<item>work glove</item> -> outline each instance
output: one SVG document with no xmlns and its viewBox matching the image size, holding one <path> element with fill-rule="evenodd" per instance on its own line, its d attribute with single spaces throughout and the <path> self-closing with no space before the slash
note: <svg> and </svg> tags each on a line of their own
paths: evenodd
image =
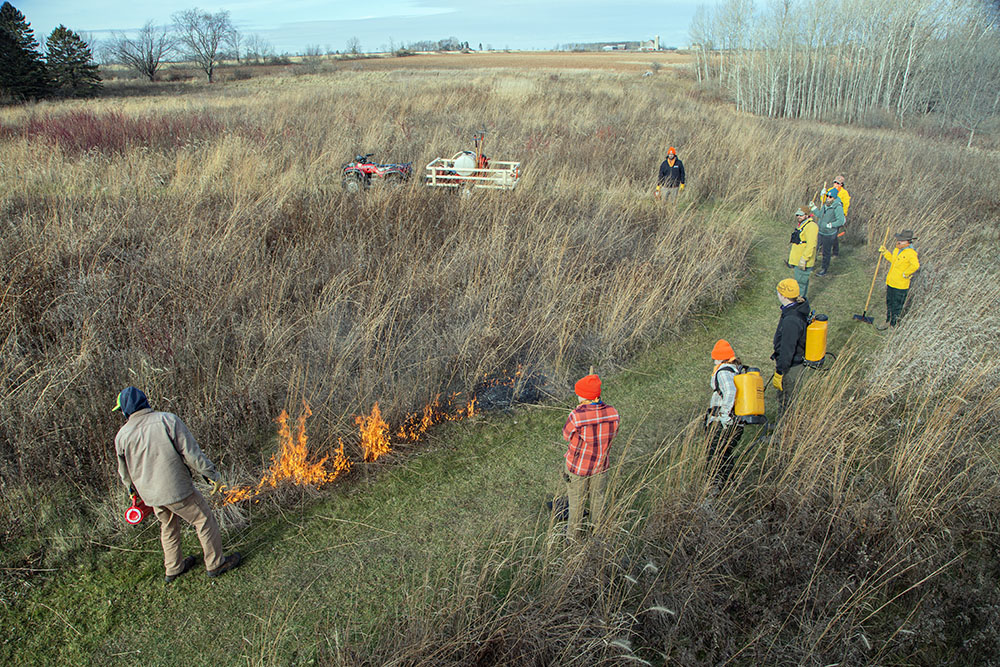
<svg viewBox="0 0 1000 667">
<path fill-rule="evenodd" d="M 772 381 L 772 385 L 779 391 L 783 391 L 782 381 L 783 377 L 782 374 L 775 372 Z"/>
<path fill-rule="evenodd" d="M 659 200 L 661 197 L 661 189 L 659 185 L 656 187 L 655 194 L 655 199 Z"/>
<path fill-rule="evenodd" d="M 797 266 L 799 270 L 804 271 L 807 269 L 807 262 L 805 258 L 801 259 Z"/>
<path fill-rule="evenodd" d="M 685 184 L 681 183 L 679 187 L 679 190 L 683 190 L 685 188 Z"/>
<path fill-rule="evenodd" d="M 814 202 L 810 202 L 810 203 L 809 207 L 811 211 L 815 213 L 818 209 Z"/>
<path fill-rule="evenodd" d="M 227 486 L 220 480 L 209 480 L 211 487 L 211 495 L 223 494 L 222 493 Z"/>
<path fill-rule="evenodd" d="M 887 248 L 883 245 L 881 245 L 878 250 L 879 253 L 885 253 L 887 252 Z"/>
</svg>

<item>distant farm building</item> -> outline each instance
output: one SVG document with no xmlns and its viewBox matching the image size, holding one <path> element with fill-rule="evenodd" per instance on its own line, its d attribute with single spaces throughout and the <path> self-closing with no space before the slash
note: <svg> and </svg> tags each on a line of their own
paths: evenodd
<svg viewBox="0 0 1000 667">
<path fill-rule="evenodd" d="M 660 44 L 660 38 L 657 34 L 654 39 L 646 41 L 640 43 L 639 47 L 639 51 L 658 51 L 661 49 Z"/>
</svg>

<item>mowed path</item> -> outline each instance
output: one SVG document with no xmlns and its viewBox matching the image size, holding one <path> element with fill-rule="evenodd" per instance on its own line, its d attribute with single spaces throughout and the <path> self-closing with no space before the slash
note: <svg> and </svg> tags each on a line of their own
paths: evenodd
<svg viewBox="0 0 1000 667">
<path fill-rule="evenodd" d="M 285 664 L 333 647 L 348 626 L 363 633 L 390 610 L 400 610 L 408 594 L 421 590 L 428 572 L 454 571 L 464 552 L 499 538 L 510 540 L 546 529 L 543 502 L 561 489 L 559 473 L 564 449 L 560 433 L 572 396 L 567 386 L 564 405 L 532 406 L 437 428 L 423 453 L 365 472 L 370 478 L 273 517 L 253 518 L 250 527 L 228 537 L 227 544 L 248 557 L 244 567 L 212 583 L 200 567 L 168 587 L 163 584 L 157 528 L 149 521 L 128 548 L 111 548 L 71 571 L 56 575 L 11 618 L 2 653 L 28 663 L 74 662 L 108 664 Z M 598 369 L 604 377 L 605 398 L 624 415 L 616 462 L 631 471 L 638 468 L 704 410 L 708 400 L 709 351 L 717 338 L 728 338 L 746 363 L 760 366 L 766 380 L 774 369 L 768 360 L 778 309 L 773 285 L 792 272 L 783 266 L 791 223 L 760 218 L 752 255 L 753 268 L 735 302 L 716 314 L 691 318 L 684 333 L 645 352 L 627 369 Z M 810 302 L 830 317 L 830 351 L 836 351 L 854 334 L 869 342 L 880 335 L 850 318 L 864 307 L 875 256 L 858 244 L 845 248 L 828 277 L 811 279 Z M 884 314 L 884 287 L 876 286 L 875 311 Z M 186 550 L 199 552 L 193 534 L 185 533 Z"/>
</svg>

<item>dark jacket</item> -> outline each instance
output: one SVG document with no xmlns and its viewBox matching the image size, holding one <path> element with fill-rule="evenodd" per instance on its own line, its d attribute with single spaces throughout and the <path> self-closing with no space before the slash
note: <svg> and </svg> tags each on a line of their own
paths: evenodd
<svg viewBox="0 0 1000 667">
<path fill-rule="evenodd" d="M 808 300 L 801 303 L 793 303 L 782 307 L 780 318 L 773 340 L 773 347 L 774 351 L 771 357 L 776 363 L 776 373 L 784 375 L 791 366 L 802 364 L 804 359 L 807 323 L 810 311 Z"/>
<path fill-rule="evenodd" d="M 675 158 L 673 166 L 669 164 L 668 160 L 664 160 L 660 166 L 657 184 L 666 187 L 677 187 L 681 184 L 685 184 L 685 173 L 683 163 L 679 158 Z"/>
</svg>

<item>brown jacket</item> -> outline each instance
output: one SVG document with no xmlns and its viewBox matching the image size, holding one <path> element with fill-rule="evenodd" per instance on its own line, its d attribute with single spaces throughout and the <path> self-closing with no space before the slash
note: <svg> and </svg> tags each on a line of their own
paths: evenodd
<svg viewBox="0 0 1000 667">
<path fill-rule="evenodd" d="M 193 435 L 179 417 L 171 413 L 154 411 L 147 408 L 132 413 L 116 435 L 115 446 L 118 462 L 119 474 L 126 487 L 133 485 L 140 496 L 148 505 L 156 507 L 179 502 L 194 492 L 192 471 L 213 480 L 221 479 L 214 465 L 203 453 Z"/>
</svg>

